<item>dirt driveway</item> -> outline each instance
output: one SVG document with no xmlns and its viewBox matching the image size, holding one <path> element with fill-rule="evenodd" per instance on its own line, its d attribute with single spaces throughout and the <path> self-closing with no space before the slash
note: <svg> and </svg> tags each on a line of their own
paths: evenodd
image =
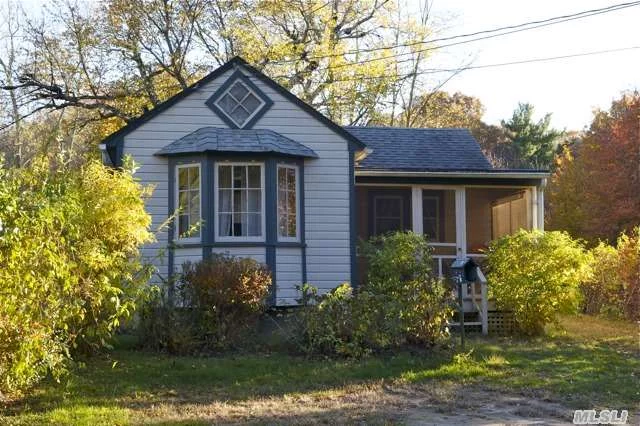
<svg viewBox="0 0 640 426">
<path fill-rule="evenodd" d="M 397 386 L 380 383 L 366 387 L 358 386 L 340 393 L 332 392 L 259 399 L 241 402 L 221 402 L 197 404 L 174 401 L 145 409 L 146 415 L 152 418 L 163 418 L 163 423 L 175 416 L 176 421 L 193 420 L 229 424 L 393 424 L 420 425 L 465 425 L 531 424 L 560 425 L 571 424 L 573 410 L 556 403 L 545 400 L 544 396 L 517 395 L 477 386 L 468 387 L 452 384 L 431 388 L 427 385 L 407 385 Z"/>
</svg>

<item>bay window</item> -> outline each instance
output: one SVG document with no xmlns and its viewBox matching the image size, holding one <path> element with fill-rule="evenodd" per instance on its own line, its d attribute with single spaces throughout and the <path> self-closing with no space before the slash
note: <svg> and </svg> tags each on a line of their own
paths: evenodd
<svg viewBox="0 0 640 426">
<path fill-rule="evenodd" d="M 263 165 L 254 163 L 225 163 L 217 165 L 216 180 L 217 184 L 215 195 L 216 216 L 215 221 L 217 239 L 221 241 L 229 240 L 258 241 L 264 240 L 264 178 Z"/>
<path fill-rule="evenodd" d="M 200 165 L 198 164 L 176 165 L 176 172 L 177 176 L 176 183 L 177 206 L 176 237 L 180 240 L 199 240 L 201 232 L 199 226 L 201 219 L 201 196 Z"/>
<path fill-rule="evenodd" d="M 277 208 L 278 230 L 278 239 L 281 241 L 298 241 L 298 235 L 298 169 L 296 166 L 284 165 L 279 165 L 277 171 L 277 183 L 278 193 Z"/>
</svg>

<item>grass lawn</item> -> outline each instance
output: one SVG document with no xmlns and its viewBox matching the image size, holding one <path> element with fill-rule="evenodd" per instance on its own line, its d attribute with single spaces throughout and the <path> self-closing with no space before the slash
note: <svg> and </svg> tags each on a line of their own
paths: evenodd
<svg viewBox="0 0 640 426">
<path fill-rule="evenodd" d="M 547 337 L 530 340 L 472 337 L 465 352 L 405 353 L 356 361 L 309 359 L 278 354 L 236 355 L 208 358 L 174 357 L 135 351 L 122 346 L 107 357 L 90 360 L 84 367 L 78 368 L 61 383 L 43 383 L 28 397 L 11 403 L 0 410 L 0 424 L 209 424 L 215 422 L 298 423 L 333 422 L 338 419 L 348 422 L 389 423 L 414 423 L 436 413 L 446 423 L 450 413 L 492 406 L 497 416 L 506 407 L 519 406 L 513 415 L 543 414 L 570 421 L 573 408 L 615 408 L 637 413 L 640 408 L 640 335 L 637 325 L 587 317 L 567 317 L 562 320 L 563 330 L 551 330 Z"/>
</svg>

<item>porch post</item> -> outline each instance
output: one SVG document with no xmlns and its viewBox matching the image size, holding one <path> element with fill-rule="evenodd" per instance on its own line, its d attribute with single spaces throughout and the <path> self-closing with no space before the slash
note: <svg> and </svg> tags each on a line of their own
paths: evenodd
<svg viewBox="0 0 640 426">
<path fill-rule="evenodd" d="M 465 258 L 467 253 L 466 226 L 466 187 L 461 187 L 455 189 L 455 204 L 456 226 L 456 254 L 457 258 Z"/>
<path fill-rule="evenodd" d="M 422 188 L 418 186 L 412 186 L 412 231 L 417 234 L 423 235 L 423 213 L 422 192 Z"/>
<path fill-rule="evenodd" d="M 543 179 L 541 184 L 537 188 L 537 228 L 542 231 L 544 231 L 544 190 L 546 183 L 546 179 Z"/>
<path fill-rule="evenodd" d="M 529 229 L 539 229 L 538 210 L 538 191 L 536 186 L 534 186 L 529 188 L 528 192 L 529 196 L 529 210 L 527 213 L 527 217 L 532 219 L 528 224 L 531 228 Z"/>
</svg>

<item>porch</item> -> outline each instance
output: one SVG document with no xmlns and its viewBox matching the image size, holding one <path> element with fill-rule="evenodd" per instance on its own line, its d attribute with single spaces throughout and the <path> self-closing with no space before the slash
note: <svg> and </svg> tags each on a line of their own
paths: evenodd
<svg viewBox="0 0 640 426">
<path fill-rule="evenodd" d="M 543 187 L 539 185 L 497 185 L 395 184 L 369 183 L 359 182 L 356 186 L 356 202 L 358 207 L 357 224 L 358 239 L 366 240 L 373 236 L 400 230 L 410 230 L 427 238 L 428 244 L 432 247 L 433 269 L 439 277 L 449 280 L 451 276 L 451 263 L 456 259 L 471 257 L 479 266 L 479 280 L 463 288 L 464 312 L 477 316 L 476 324 L 481 326 L 486 333 L 487 311 L 493 309 L 492 304 L 487 298 L 487 285 L 482 268 L 486 256 L 485 251 L 492 240 L 521 229 L 543 229 Z M 362 281 L 366 276 L 366 260 L 358 256 L 358 276 Z"/>
</svg>

